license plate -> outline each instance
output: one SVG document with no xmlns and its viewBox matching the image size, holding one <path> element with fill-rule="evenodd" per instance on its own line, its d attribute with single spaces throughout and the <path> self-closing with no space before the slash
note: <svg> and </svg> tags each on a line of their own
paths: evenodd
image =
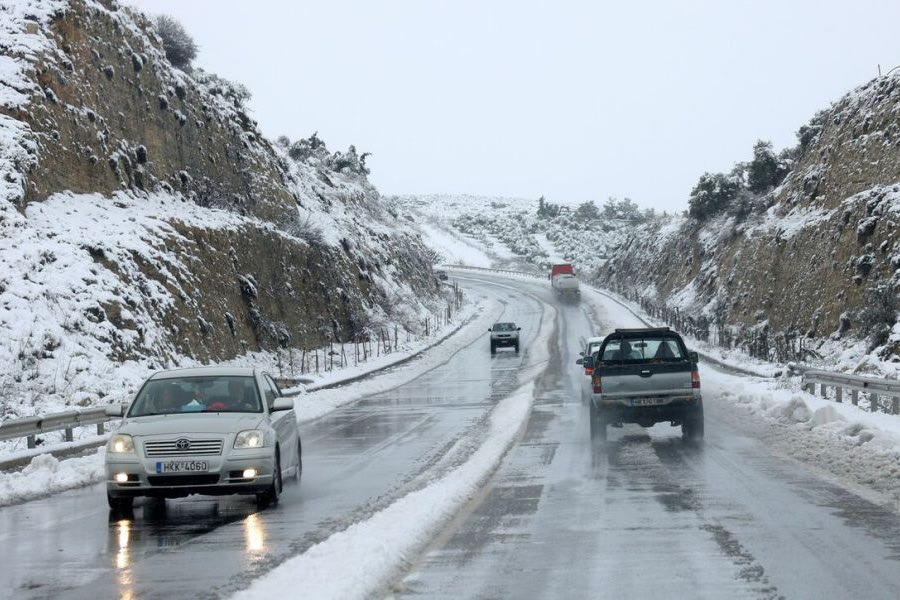
<svg viewBox="0 0 900 600">
<path fill-rule="evenodd" d="M 660 405 L 664 403 L 664 398 L 636 398 L 632 400 L 632 406 L 645 406 Z"/>
<path fill-rule="evenodd" d="M 209 470 L 208 461 L 169 461 L 165 462 L 156 462 L 156 474 L 176 473 L 197 472 L 205 472 Z"/>
</svg>

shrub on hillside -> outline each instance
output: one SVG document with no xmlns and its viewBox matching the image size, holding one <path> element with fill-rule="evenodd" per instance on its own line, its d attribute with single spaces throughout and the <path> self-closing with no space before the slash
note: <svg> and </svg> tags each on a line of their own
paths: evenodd
<svg viewBox="0 0 900 600">
<path fill-rule="evenodd" d="M 159 15 L 155 21 L 157 31 L 162 41 L 164 50 L 167 58 L 172 65 L 178 68 L 188 67 L 197 54 L 197 47 L 193 39 L 178 21 L 167 15 Z"/>
<path fill-rule="evenodd" d="M 741 182 L 733 176 L 727 176 L 721 173 L 704 173 L 692 191 L 689 201 L 689 216 L 703 221 L 723 211 L 733 200 L 741 189 Z"/>
<path fill-rule="evenodd" d="M 747 166 L 747 187 L 756 194 L 763 194 L 780 184 L 790 170 L 791 165 L 786 163 L 787 156 L 780 157 L 775 154 L 771 142 L 760 140 L 754 145 L 753 158 Z"/>
<path fill-rule="evenodd" d="M 243 109 L 252 96 L 248 88 L 240 83 L 231 81 L 215 74 L 204 71 L 198 68 L 193 73 L 195 80 L 203 86 L 211 94 L 222 97 L 230 101 L 236 108 Z"/>
<path fill-rule="evenodd" d="M 886 284 L 879 284 L 868 289 L 866 293 L 866 305 L 858 311 L 857 317 L 860 325 L 861 332 L 868 337 L 869 352 L 887 341 L 893 327 L 897 320 L 898 306 L 897 297 L 891 286 Z"/>
<path fill-rule="evenodd" d="M 640 210 L 637 204 L 629 198 L 618 199 L 610 196 L 604 204 L 602 216 L 607 219 L 614 219 L 627 221 L 635 223 L 640 223 L 646 220 L 644 215 Z"/>
<path fill-rule="evenodd" d="M 800 127 L 796 134 L 798 141 L 798 145 L 796 149 L 796 157 L 798 161 L 806 152 L 809 147 L 819 135 L 823 129 L 830 111 L 824 110 L 820 110 L 813 116 L 807 124 Z"/>
<path fill-rule="evenodd" d="M 575 218 L 580 221 L 589 221 L 596 220 L 600 215 L 599 209 L 593 201 L 586 201 L 578 206 L 575 212 Z"/>
<path fill-rule="evenodd" d="M 551 219 L 557 217 L 560 213 L 560 206 L 546 201 L 542 195 L 538 202 L 537 217 L 542 218 Z"/>
</svg>

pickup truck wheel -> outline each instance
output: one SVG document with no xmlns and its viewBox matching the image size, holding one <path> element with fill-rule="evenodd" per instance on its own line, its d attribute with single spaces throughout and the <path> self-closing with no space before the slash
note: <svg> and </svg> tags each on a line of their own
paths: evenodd
<svg viewBox="0 0 900 600">
<path fill-rule="evenodd" d="M 515 353 L 519 353 L 519 345 L 517 342 L 514 347 Z"/>
<path fill-rule="evenodd" d="M 590 432 L 591 440 L 594 441 L 605 442 L 607 438 L 607 424 L 602 420 L 592 404 L 590 406 Z"/>
<path fill-rule="evenodd" d="M 496 354 L 496 346 L 492 343 L 491 342 L 490 348 L 491 354 Z"/>
<path fill-rule="evenodd" d="M 704 439 L 704 418 L 701 410 L 698 414 L 687 417 L 682 425 L 682 436 L 685 441 L 700 441 Z"/>
</svg>

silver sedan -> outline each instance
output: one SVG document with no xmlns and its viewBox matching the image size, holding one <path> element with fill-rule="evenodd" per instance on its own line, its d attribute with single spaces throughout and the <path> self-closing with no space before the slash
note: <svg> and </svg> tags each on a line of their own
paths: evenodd
<svg viewBox="0 0 900 600">
<path fill-rule="evenodd" d="M 242 368 L 207 367 L 157 372 L 145 382 L 130 405 L 116 416 L 124 417 L 117 432 L 110 437 L 106 450 L 105 464 L 109 507 L 115 511 L 129 510 L 135 497 L 146 496 L 171 498 L 197 494 L 255 494 L 261 506 L 277 502 L 285 475 L 299 477 L 302 467 L 301 442 L 291 399 L 284 397 L 271 377 L 258 369 Z"/>
</svg>

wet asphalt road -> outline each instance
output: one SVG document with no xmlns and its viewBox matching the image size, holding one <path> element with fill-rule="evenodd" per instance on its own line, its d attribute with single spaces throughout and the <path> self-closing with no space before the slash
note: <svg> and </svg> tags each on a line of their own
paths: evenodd
<svg viewBox="0 0 900 600">
<path fill-rule="evenodd" d="M 501 350 L 491 359 L 487 330 L 482 341 L 457 353 L 446 364 L 403 386 L 330 413 L 326 417 L 301 427 L 304 467 L 301 485 L 287 485 L 278 505 L 259 512 L 252 497 L 192 497 L 165 501 L 143 500 L 137 502 L 132 519 L 110 520 L 103 484 L 0 509 L 0 598 L 219 598 L 247 585 L 250 579 L 334 533 L 384 507 L 422 483 L 420 475 L 433 473 L 442 454 L 469 428 L 478 425 L 496 401 L 516 386 L 517 372 L 544 311 L 542 303 L 509 287 L 467 282 L 471 295 L 489 294 L 500 298 L 505 306 L 502 318 L 522 324 L 523 353 Z"/>
<path fill-rule="evenodd" d="M 524 437 L 510 452 L 482 495 L 436 540 L 395 587 L 395 596 L 458 598 L 698 598 L 900 598 L 900 520 L 897 515 L 827 481 L 800 464 L 774 455 L 727 406 L 706 395 L 707 443 L 697 446 L 683 444 L 678 430 L 663 424 L 647 431 L 635 426 L 611 430 L 608 444 L 592 446 L 579 391 L 583 376 L 575 365 L 579 337 L 604 332 L 613 324 L 604 312 L 588 315 L 583 306 L 560 306 L 551 361 L 538 383 L 538 398 Z M 302 484 L 288 486 L 279 506 L 259 512 L 251 498 L 194 498 L 138 504 L 133 519 L 109 520 L 102 485 L 0 509 L 0 598 L 197 598 L 226 596 L 288 557 L 384 507 L 448 465 L 440 461 L 450 444 L 481 421 L 496 401 L 515 387 L 522 357 L 504 350 L 491 360 L 485 342 L 460 351 L 449 362 L 407 385 L 362 401 L 303 427 L 304 469 Z M 482 277 L 466 275 L 465 284 L 479 293 L 496 295 L 506 302 L 504 318 L 522 323 L 526 346 L 543 312 L 541 301 L 553 302 L 544 283 L 502 281 L 502 287 L 476 282 Z"/>
<path fill-rule="evenodd" d="M 393 597 L 415 598 L 900 598 L 900 517 L 828 481 L 797 462 L 774 455 L 736 415 L 734 409 L 705 394 L 706 440 L 702 445 L 684 444 L 679 429 L 664 423 L 648 430 L 633 425 L 610 430 L 608 443 L 593 446 L 579 392 L 583 377 L 574 365 L 579 347 L 571 341 L 588 331 L 602 335 L 615 326 L 640 326 L 636 323 L 614 323 L 602 312 L 587 318 L 583 311 L 569 306 L 560 311 L 560 334 L 551 367 L 545 375 L 524 439 L 509 453 L 480 500 L 437 540 L 396 588 Z"/>
</svg>

